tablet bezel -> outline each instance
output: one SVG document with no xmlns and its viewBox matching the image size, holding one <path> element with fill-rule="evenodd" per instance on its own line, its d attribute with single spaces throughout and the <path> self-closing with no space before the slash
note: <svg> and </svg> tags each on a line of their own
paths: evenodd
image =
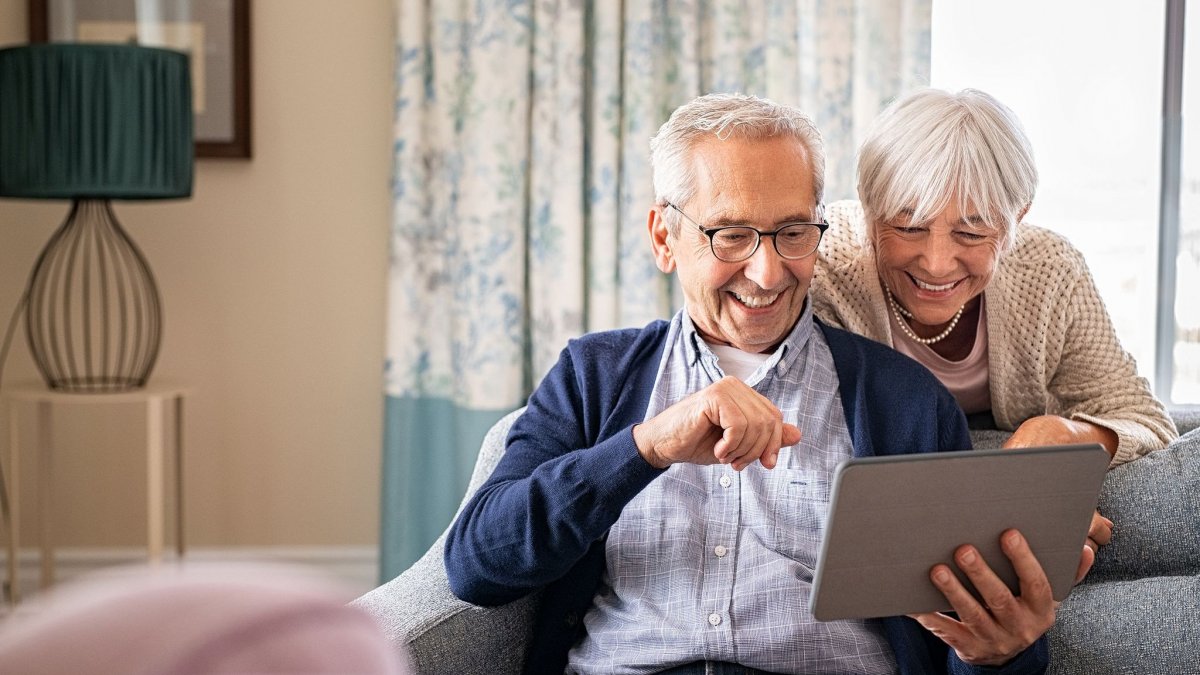
<svg viewBox="0 0 1200 675">
<path fill-rule="evenodd" d="M 1019 593 L 1015 572 L 999 546 L 999 534 L 1012 527 L 1021 531 L 1045 570 L 1055 599 L 1063 600 L 1073 587 L 1079 559 L 1111 456 L 1098 443 L 1015 449 L 978 450 L 855 458 L 841 463 L 835 472 L 827 522 L 813 583 L 811 609 L 816 620 L 857 619 L 951 610 L 950 604 L 929 579 L 930 568 L 944 561 L 974 594 L 973 588 L 952 560 L 953 551 L 963 544 L 973 544 L 1008 587 Z"/>
</svg>

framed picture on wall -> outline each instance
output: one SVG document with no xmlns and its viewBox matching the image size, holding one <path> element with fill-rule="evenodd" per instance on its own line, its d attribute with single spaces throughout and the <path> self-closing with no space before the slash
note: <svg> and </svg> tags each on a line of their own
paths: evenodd
<svg viewBox="0 0 1200 675">
<path fill-rule="evenodd" d="M 191 57 L 196 157 L 251 158 L 250 45 L 250 0 L 28 0 L 30 42 L 103 42 L 132 43 L 187 52 Z"/>
</svg>

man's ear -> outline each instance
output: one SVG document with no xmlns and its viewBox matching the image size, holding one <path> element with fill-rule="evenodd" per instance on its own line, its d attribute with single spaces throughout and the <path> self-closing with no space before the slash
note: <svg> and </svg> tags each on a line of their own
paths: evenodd
<svg viewBox="0 0 1200 675">
<path fill-rule="evenodd" d="M 675 268 L 675 263 L 669 235 L 669 228 L 662 216 L 662 207 L 655 206 L 650 209 L 648 216 L 648 230 L 656 264 L 659 270 L 667 274 L 674 272 Z"/>
</svg>

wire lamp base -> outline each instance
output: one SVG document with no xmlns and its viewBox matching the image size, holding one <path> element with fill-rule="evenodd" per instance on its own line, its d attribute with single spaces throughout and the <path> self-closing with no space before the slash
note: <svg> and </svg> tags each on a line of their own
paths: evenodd
<svg viewBox="0 0 1200 675">
<path fill-rule="evenodd" d="M 117 221 L 107 199 L 76 199 L 65 222 L 53 235 L 36 262 L 27 288 L 26 329 L 28 344 L 37 366 L 50 389 L 77 392 L 112 392 L 143 388 L 155 363 L 161 342 L 162 315 L 160 295 L 145 257 Z"/>
</svg>

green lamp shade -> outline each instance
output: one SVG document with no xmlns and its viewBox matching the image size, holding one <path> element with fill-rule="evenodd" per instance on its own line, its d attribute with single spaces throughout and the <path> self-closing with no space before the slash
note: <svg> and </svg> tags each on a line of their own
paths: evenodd
<svg viewBox="0 0 1200 675">
<path fill-rule="evenodd" d="M 193 179 L 193 123 L 188 57 L 180 52 L 128 45 L 53 43 L 0 49 L 0 197 L 57 199 L 162 199 L 190 197 Z"/>
</svg>

